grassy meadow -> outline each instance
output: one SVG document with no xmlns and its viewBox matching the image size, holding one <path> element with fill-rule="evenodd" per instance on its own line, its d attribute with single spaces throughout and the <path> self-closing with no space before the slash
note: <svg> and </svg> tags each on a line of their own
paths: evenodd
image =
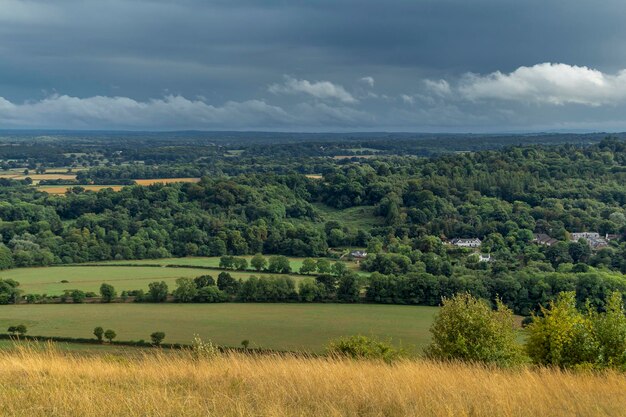
<svg viewBox="0 0 626 417">
<path fill-rule="evenodd" d="M 25 324 L 28 328 L 28 334 L 40 336 L 60 336 L 90 338 L 94 327 L 99 326 L 116 330 L 118 340 L 149 340 L 149 335 L 155 331 L 165 331 L 166 341 L 172 343 L 191 343 L 194 333 L 223 346 L 239 346 L 243 339 L 251 340 L 251 346 L 282 350 L 321 352 L 329 339 L 343 336 L 359 334 L 390 338 L 395 343 L 417 353 L 430 339 L 429 328 L 437 309 L 433 307 L 349 304 L 276 304 L 244 303 L 202 304 L 144 304 L 129 303 L 125 304 L 74 304 L 14 305 L 0 306 L 0 331 L 12 325 Z"/>
<path fill-rule="evenodd" d="M 104 414 L 118 416 L 286 416 L 439 417 L 462 416 L 468 417 L 589 416 L 623 416 L 626 409 L 626 376 L 622 373 L 578 373 L 532 368 L 517 371 L 497 370 L 475 365 L 408 360 L 389 365 L 380 362 L 282 356 L 251 356 L 233 354 L 198 360 L 186 352 L 166 353 L 153 352 L 133 359 L 113 354 L 95 355 L 75 355 L 52 350 L 22 349 L 0 353 L 1 415 L 22 416 L 100 416 Z"/>
<path fill-rule="evenodd" d="M 337 209 L 321 203 L 312 204 L 315 208 L 322 216 L 325 222 L 332 221 L 337 221 L 342 225 L 357 229 L 359 228 L 368 229 L 372 227 L 384 225 L 384 218 L 374 215 L 374 206 L 360 206 L 343 209 Z"/>
<path fill-rule="evenodd" d="M 105 282 L 114 286 L 119 293 L 123 290 L 148 289 L 149 282 L 158 281 L 165 281 L 172 291 L 175 287 L 176 278 L 185 277 L 193 278 L 202 275 L 211 275 L 216 279 L 220 271 L 216 271 L 204 269 L 184 268 L 167 268 L 132 266 L 57 266 L 55 267 L 20 268 L 0 272 L 0 277 L 5 279 L 9 278 L 18 281 L 25 294 L 32 293 L 37 294 L 60 295 L 66 290 L 77 289 L 88 291 L 98 292 L 101 284 Z M 227 271 L 236 279 L 247 279 L 256 273 L 250 271 L 240 272 L 234 271 Z M 298 276 L 293 276 L 294 279 L 302 279 Z M 149 263 L 144 260 L 137 263 Z M 266 276 L 273 274 L 255 274 Z M 61 283 L 62 279 L 69 282 Z"/>
<path fill-rule="evenodd" d="M 97 264 L 123 265 L 135 264 L 140 265 L 178 265 L 204 267 L 219 268 L 220 262 L 220 257 L 186 257 L 184 258 L 166 258 L 156 259 L 134 260 L 111 261 L 101 262 Z M 301 267 L 302 263 L 305 258 L 299 257 L 289 257 L 290 266 L 293 272 L 297 273 Z M 355 271 L 365 273 L 364 271 L 359 271 L 359 266 L 356 262 L 348 261 L 340 261 L 345 263 L 348 268 Z M 267 275 L 264 273 L 260 273 L 253 270 L 245 271 L 246 274 Z M 249 261 L 253 256 L 241 256 Z M 332 264 L 337 260 L 328 259 Z M 266 255 L 267 259 L 272 255 Z M 206 272 L 212 273 L 211 270 Z"/>
</svg>

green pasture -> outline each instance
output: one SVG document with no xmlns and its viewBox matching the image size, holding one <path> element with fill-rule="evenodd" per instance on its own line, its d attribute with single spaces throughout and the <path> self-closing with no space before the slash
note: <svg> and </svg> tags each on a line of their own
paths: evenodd
<svg viewBox="0 0 626 417">
<path fill-rule="evenodd" d="M 151 259 L 138 260 L 118 261 L 109 261 L 98 263 L 98 264 L 121 265 L 135 264 L 138 265 L 178 265 L 204 267 L 219 268 L 220 261 L 220 257 L 187 257 L 183 258 L 173 258 Z M 302 263 L 305 258 L 299 257 L 289 257 L 290 265 L 293 272 L 297 273 L 301 267 Z M 357 272 L 359 267 L 356 262 L 348 261 L 340 261 L 345 263 L 348 268 Z M 259 274 L 264 272 L 257 272 L 250 268 L 249 271 L 245 271 L 246 274 Z M 251 256 L 241 256 L 250 262 Z M 328 259 L 332 263 L 336 262 L 336 260 Z M 272 255 L 265 255 L 267 260 Z M 318 258 L 312 258 L 317 260 Z"/>
<path fill-rule="evenodd" d="M 368 230 L 374 227 L 384 225 L 384 218 L 374 215 L 374 206 L 362 206 L 352 207 L 345 209 L 337 209 L 326 205 L 322 203 L 314 203 L 313 206 L 322 216 L 324 222 L 332 221 L 336 221 L 343 225 L 351 228 Z"/>
<path fill-rule="evenodd" d="M 118 340 L 148 340 L 151 333 L 156 331 L 166 332 L 166 342 L 177 343 L 190 343 L 195 333 L 220 345 L 239 346 L 242 340 L 249 339 L 251 346 L 283 350 L 321 352 L 329 339 L 342 336 L 360 334 L 392 339 L 393 344 L 400 344 L 412 351 L 419 351 L 429 340 L 429 327 L 437 310 L 433 307 L 355 304 L 272 304 L 248 303 L 200 304 L 59 304 L 37 305 L 10 305 L 0 306 L 0 330 L 4 331 L 8 326 L 22 324 L 28 325 L 28 335 L 91 338 L 95 326 L 116 330 Z"/>
<path fill-rule="evenodd" d="M 171 291 L 176 287 L 175 282 L 177 278 L 184 277 L 193 278 L 202 275 L 211 275 L 216 279 L 220 271 L 195 268 L 179 268 L 128 266 L 60 266 L 56 267 L 20 268 L 0 272 L 0 278 L 17 280 L 20 284 L 20 288 L 25 293 L 56 295 L 60 295 L 66 290 L 79 289 L 85 291 L 98 292 L 101 284 L 105 282 L 114 286 L 119 293 L 124 290 L 148 289 L 149 282 L 158 281 L 166 281 Z M 250 271 L 242 272 L 228 271 L 235 279 L 247 279 L 256 273 Z M 292 276 L 297 280 L 302 277 Z M 272 274 L 255 274 L 267 276 Z M 64 279 L 68 283 L 61 283 Z M 141 264 L 147 261 L 140 261 Z"/>
</svg>

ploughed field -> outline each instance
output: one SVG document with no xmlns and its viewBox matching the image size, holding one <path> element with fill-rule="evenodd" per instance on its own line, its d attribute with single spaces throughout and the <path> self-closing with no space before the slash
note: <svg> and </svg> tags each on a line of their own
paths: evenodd
<svg viewBox="0 0 626 417">
<path fill-rule="evenodd" d="M 65 290 L 77 289 L 87 291 L 99 292 L 100 285 L 105 282 L 114 286 L 118 293 L 124 290 L 135 290 L 139 289 L 148 290 L 148 285 L 154 281 L 165 281 L 168 285 L 170 292 L 176 288 L 175 282 L 177 278 L 184 277 L 194 278 L 201 275 L 211 275 L 216 279 L 221 270 L 212 270 L 197 268 L 178 268 L 130 266 L 113 266 L 67 266 L 12 269 L 0 272 L 0 277 L 14 279 L 20 283 L 20 289 L 26 294 L 62 295 Z M 262 276 L 268 276 L 274 274 L 258 273 L 251 271 L 227 271 L 236 279 L 248 279 L 251 275 Z M 293 276 L 294 279 L 301 279 L 301 276 Z"/>
<path fill-rule="evenodd" d="M 110 304 L 78 304 L 8 305 L 0 306 L 0 329 L 4 330 L 9 326 L 23 324 L 27 326 L 29 335 L 40 336 L 60 336 L 82 338 L 93 338 L 92 331 L 97 326 L 115 330 L 118 340 L 149 340 L 151 332 L 162 331 L 166 333 L 165 343 L 190 343 L 195 333 L 222 346 L 240 346 L 241 340 L 250 340 L 250 347 L 295 351 L 322 352 L 329 339 L 358 334 L 392 340 L 393 345 L 404 346 L 409 352 L 417 353 L 430 341 L 429 328 L 437 311 L 436 307 L 356 304 L 278 304 L 246 303 L 190 304 L 168 303 L 164 304 L 114 303 Z"/>
</svg>

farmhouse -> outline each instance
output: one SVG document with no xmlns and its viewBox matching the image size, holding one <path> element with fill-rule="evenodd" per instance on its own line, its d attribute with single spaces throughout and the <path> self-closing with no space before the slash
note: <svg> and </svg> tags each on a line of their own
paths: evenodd
<svg viewBox="0 0 626 417">
<path fill-rule="evenodd" d="M 493 259 L 490 254 L 481 254 L 483 253 L 479 254 L 479 258 L 478 261 L 481 262 L 491 262 Z"/>
<path fill-rule="evenodd" d="M 608 246 L 608 240 L 609 234 L 605 235 L 605 237 L 601 237 L 598 232 L 582 232 L 578 233 L 572 233 L 570 240 L 575 242 L 581 239 L 585 239 L 588 243 L 591 248 L 596 250 Z"/>
<path fill-rule="evenodd" d="M 542 233 L 539 233 L 534 235 L 533 243 L 534 242 L 538 244 L 547 246 L 551 246 L 559 242 L 558 241 L 558 240 L 553 238 L 546 234 Z"/>
<path fill-rule="evenodd" d="M 459 247 L 463 247 L 476 248 L 481 246 L 481 240 L 477 238 L 456 238 L 451 240 L 452 244 Z"/>
<path fill-rule="evenodd" d="M 363 259 L 367 257 L 367 252 L 358 250 L 354 250 L 356 251 L 352 251 L 350 254 L 351 257 L 357 259 Z"/>
<path fill-rule="evenodd" d="M 581 232 L 577 233 L 571 233 L 571 241 L 577 241 L 582 238 L 587 240 L 591 240 L 600 239 L 600 234 L 597 232 Z"/>
</svg>

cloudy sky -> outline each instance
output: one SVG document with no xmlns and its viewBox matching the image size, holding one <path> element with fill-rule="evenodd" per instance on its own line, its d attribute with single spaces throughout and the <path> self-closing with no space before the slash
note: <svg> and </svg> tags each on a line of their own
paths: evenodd
<svg viewBox="0 0 626 417">
<path fill-rule="evenodd" d="M 574 131 L 626 131 L 626 0 L 613 0 L 307 0 L 0 0 L 0 128 L 125 129 L 169 130 L 182 129 L 231 130 L 481 132 Z"/>
</svg>

